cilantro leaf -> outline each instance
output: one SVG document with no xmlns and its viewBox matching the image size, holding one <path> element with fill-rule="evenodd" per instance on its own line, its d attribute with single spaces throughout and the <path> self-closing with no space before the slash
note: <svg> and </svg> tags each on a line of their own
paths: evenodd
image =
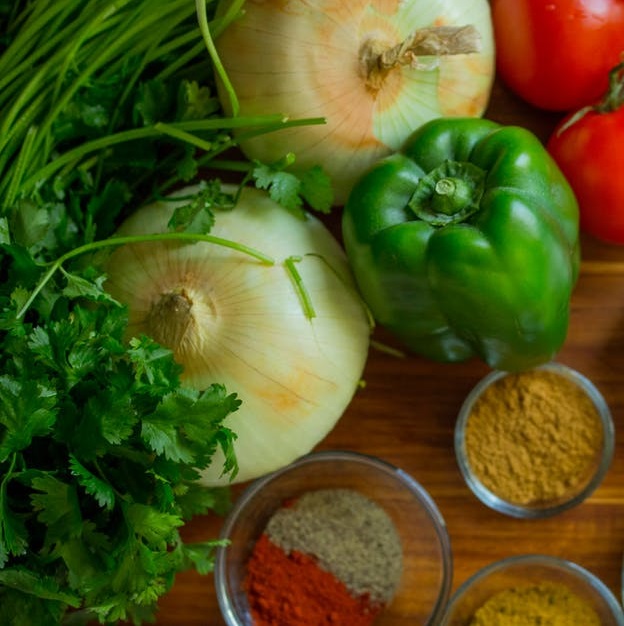
<svg viewBox="0 0 624 626">
<path fill-rule="evenodd" d="M 43 576 L 40 573 L 29 570 L 27 568 L 16 566 L 17 567 L 7 568 L 0 570 L 0 584 L 20 591 L 24 593 L 31 594 L 41 598 L 63 602 L 73 607 L 80 607 L 80 599 L 77 595 L 65 592 L 59 586 L 54 578 Z"/>
<path fill-rule="evenodd" d="M 213 94 L 211 89 L 201 85 L 196 81 L 183 80 L 178 91 L 177 114 L 177 119 L 182 120 L 186 120 L 203 119 L 218 112 L 220 108 L 219 101 Z"/>
<path fill-rule="evenodd" d="M 177 529 L 183 525 L 183 519 L 178 515 L 159 511 L 150 506 L 138 503 L 133 503 L 123 509 L 128 524 L 136 535 L 144 540 L 149 544 L 159 544 L 163 542 L 167 543 L 171 542 L 177 538 Z"/>
<path fill-rule="evenodd" d="M 0 244 L 5 245 L 9 245 L 11 242 L 11 236 L 8 221 L 6 217 L 0 217 Z"/>
<path fill-rule="evenodd" d="M 199 164 L 195 156 L 195 148 L 192 146 L 185 146 L 183 153 L 176 164 L 176 171 L 181 180 L 188 182 L 196 178 L 199 170 Z"/>
<path fill-rule="evenodd" d="M 114 304 L 118 304 L 109 293 L 104 290 L 103 285 L 106 280 L 106 276 L 102 274 L 95 277 L 86 278 L 77 274 L 68 272 L 60 268 L 67 281 L 67 283 L 62 292 L 67 297 L 73 299 L 81 297 L 87 298 L 94 301 L 105 300 Z"/>
<path fill-rule="evenodd" d="M 11 508 L 8 499 L 7 489 L 11 474 L 7 474 L 3 478 L 0 488 L 0 569 L 4 567 L 8 561 L 10 556 L 20 556 L 26 553 L 28 545 L 28 536 L 23 518 L 14 512 Z"/>
<path fill-rule="evenodd" d="M 209 182 L 204 181 L 200 184 L 198 192 L 188 199 L 188 203 L 175 208 L 169 221 L 168 226 L 170 230 L 189 232 L 199 234 L 205 234 L 209 232 L 214 224 L 214 215 L 212 209 L 228 209 L 234 207 L 234 200 L 231 194 L 223 192 L 221 184 L 217 179 Z M 182 199 L 177 195 L 176 201 Z"/>
<path fill-rule="evenodd" d="M 320 166 L 316 166 L 302 172 L 297 173 L 285 170 L 294 163 L 294 155 L 288 155 L 281 161 L 269 165 L 256 162 L 251 174 L 258 188 L 268 190 L 270 197 L 278 203 L 295 214 L 302 215 L 304 201 L 314 210 L 324 213 L 329 213 L 333 203 L 333 192 L 330 180 Z"/>
<path fill-rule="evenodd" d="M 54 390 L 41 386 L 32 380 L 19 381 L 3 374 L 0 378 L 0 462 L 7 460 L 12 453 L 21 451 L 30 445 L 34 437 L 47 435 L 56 421 L 56 412 L 54 408 Z"/>
<path fill-rule="evenodd" d="M 45 524 L 47 528 L 45 539 L 46 545 L 50 545 L 56 542 L 80 535 L 82 528 L 82 516 L 75 486 L 62 481 L 56 478 L 51 474 L 45 474 L 40 477 L 34 478 L 31 485 L 35 491 L 31 496 L 33 508 L 37 512 L 37 520 Z"/>
<path fill-rule="evenodd" d="M 153 79 L 144 82 L 138 86 L 134 107 L 135 122 L 138 122 L 146 126 L 152 125 L 167 118 L 167 114 L 171 105 L 171 94 L 165 83 L 161 80 L 157 79 Z"/>
<path fill-rule="evenodd" d="M 303 205 L 303 202 L 300 196 L 301 182 L 295 174 L 276 169 L 264 164 L 257 164 L 252 173 L 256 186 L 261 189 L 268 190 L 270 197 L 275 201 L 294 213 L 300 213 Z"/>
<path fill-rule="evenodd" d="M 171 460 L 205 467 L 217 446 L 217 431 L 214 427 L 220 424 L 224 417 L 238 408 L 240 402 L 234 394 L 227 396 L 224 386 L 215 384 L 203 392 L 183 388 L 180 393 L 165 396 L 154 412 L 144 418 L 141 435 L 149 447 Z"/>
<path fill-rule="evenodd" d="M 184 558 L 192 563 L 197 571 L 201 574 L 207 574 L 213 570 L 214 560 L 214 552 L 217 547 L 226 545 L 225 541 L 216 541 L 203 542 L 181 546 Z"/>
<path fill-rule="evenodd" d="M 152 391 L 155 396 L 168 391 L 179 384 L 179 376 L 182 370 L 181 366 L 174 361 L 171 350 L 161 346 L 145 335 L 135 337 L 130 340 L 128 354 L 133 366 L 135 379 L 138 382 L 144 381 L 148 385 L 147 389 Z"/>
<path fill-rule="evenodd" d="M 334 196 L 333 191 L 329 177 L 320 166 L 315 166 L 305 171 L 300 175 L 301 183 L 300 193 L 304 200 L 314 209 L 319 212 L 329 214 L 333 205 Z"/>
<path fill-rule="evenodd" d="M 227 512 L 230 490 L 204 488 L 196 481 L 201 469 L 211 463 L 217 446 L 225 452 L 224 472 L 235 474 L 234 435 L 222 422 L 240 402 L 219 385 L 200 393 L 184 389 L 173 353 L 145 336 L 128 339 L 128 313 L 106 293 L 105 276 L 98 270 L 99 254 L 84 255 L 90 244 L 114 235 L 122 219 L 139 206 L 213 165 L 196 146 L 157 129 L 158 123 L 192 131 L 216 152 L 234 144 L 232 130 L 213 123 L 221 113 L 204 46 L 198 45 L 195 5 L 157 0 L 110 4 L 105 12 L 81 0 L 40 0 L 35 11 L 29 2 L 0 2 L 0 59 L 6 67 L 19 68 L 1 90 L 0 116 L 11 132 L 0 138 L 0 407 L 0 613 L 3 626 L 48 626 L 125 621 L 136 624 L 153 619 L 159 597 L 172 587 L 177 573 L 192 566 L 205 574 L 213 565 L 214 542 L 188 546 L 179 535 L 182 523 L 194 515 Z M 177 212 L 172 228 L 195 233 L 209 232 L 215 208 L 231 208 L 233 201 L 216 182 L 205 184 L 203 193 Z M 50 47 L 50 32 L 59 44 Z"/>
<path fill-rule="evenodd" d="M 3 626 L 34 626 L 60 624 L 68 606 L 67 602 L 36 598 L 32 595 L 15 588 L 9 587 L 0 580 L 0 603 L 3 613 Z"/>
<path fill-rule="evenodd" d="M 77 460 L 74 455 L 70 455 L 70 460 L 69 465 L 72 475 L 76 476 L 79 485 L 83 487 L 88 494 L 92 495 L 100 506 L 109 511 L 113 509 L 115 502 L 115 494 L 114 490 L 110 484 L 96 476 Z"/>
</svg>

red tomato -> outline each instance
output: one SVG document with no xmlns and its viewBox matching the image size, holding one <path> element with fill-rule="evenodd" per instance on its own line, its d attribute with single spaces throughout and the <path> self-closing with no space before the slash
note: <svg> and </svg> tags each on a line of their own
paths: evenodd
<svg viewBox="0 0 624 626">
<path fill-rule="evenodd" d="M 580 211 L 580 226 L 582 230 L 604 241 L 624 245 L 624 62 L 612 74 L 611 100 L 605 99 L 602 104 L 567 116 L 556 128 L 547 143 L 547 148 L 568 180 L 577 197 Z"/>
<path fill-rule="evenodd" d="M 498 74 L 511 90 L 528 102 L 537 107 L 551 110 L 570 111 L 592 102 L 604 92 L 607 86 L 606 78 L 610 69 L 619 63 L 624 57 L 624 0 L 492 0 L 492 16 L 494 27 Z"/>
</svg>

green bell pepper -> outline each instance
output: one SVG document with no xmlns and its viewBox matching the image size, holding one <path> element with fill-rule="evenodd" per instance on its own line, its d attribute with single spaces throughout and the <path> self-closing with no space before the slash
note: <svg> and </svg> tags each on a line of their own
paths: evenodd
<svg viewBox="0 0 624 626">
<path fill-rule="evenodd" d="M 580 258 L 578 205 L 570 186 L 539 140 L 528 130 L 514 126 L 504 126 L 482 118 L 438 118 L 427 123 L 414 132 L 401 151 L 379 161 L 356 183 L 343 210 L 342 224 L 344 245 L 361 293 L 377 323 L 395 335 L 408 350 L 438 361 L 453 362 L 478 356 L 493 368 L 517 372 L 550 360 L 558 352 L 567 335 L 571 294 L 578 276 Z"/>
</svg>

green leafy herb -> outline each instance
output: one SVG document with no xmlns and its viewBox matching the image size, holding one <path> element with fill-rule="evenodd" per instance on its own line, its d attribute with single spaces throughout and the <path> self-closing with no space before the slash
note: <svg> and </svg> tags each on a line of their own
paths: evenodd
<svg viewBox="0 0 624 626">
<path fill-rule="evenodd" d="M 237 471 L 233 434 L 223 422 L 241 404 L 234 392 L 216 382 L 202 391 L 185 387 L 172 353 L 145 336 L 128 338 L 126 310 L 104 291 L 105 277 L 99 268 L 100 255 L 125 239 L 113 237 L 119 222 L 135 208 L 196 177 L 206 167 L 239 171 L 243 183 L 253 178 L 291 209 L 300 209 L 304 201 L 317 209 L 328 204 L 322 174 L 316 171 L 298 178 L 278 167 L 238 162 L 233 168 L 215 158 L 238 143 L 235 131 L 247 136 L 320 120 L 285 120 L 281 115 L 223 118 L 212 77 L 220 68 L 210 39 L 236 17 L 242 2 L 219 18 L 214 16 L 216 0 L 49 0 L 0 2 L 0 368 L 0 610 L 3 626 L 50 626 L 126 620 L 138 624 L 153 617 L 159 597 L 172 587 L 177 572 L 192 567 L 202 573 L 211 571 L 216 540 L 186 545 L 179 530 L 192 515 L 226 512 L 230 502 L 228 490 L 202 488 L 197 479 L 220 448 L 225 459 L 221 470 L 232 477 Z M 154 237 L 237 246 L 210 236 L 214 209 L 234 206 L 237 197 L 222 193 L 218 180 L 202 183 L 202 192 L 173 214 L 171 232 Z M 272 261 L 240 246 L 241 251 Z"/>
<path fill-rule="evenodd" d="M 223 509 L 224 497 L 199 488 L 195 482 L 201 469 L 208 466 L 217 447 L 222 447 L 228 461 L 224 471 L 236 472 L 232 448 L 233 434 L 222 426 L 223 419 L 238 407 L 240 401 L 217 384 L 202 392 L 181 386 L 179 369 L 170 352 L 144 336 L 125 344 L 125 310 L 92 287 L 86 291 L 71 289 L 58 298 L 46 325 L 16 321 L 16 308 L 3 310 L 2 362 L 4 375 L 0 376 L 0 462 L 3 470 L 0 488 L 0 608 L 14 607 L 10 624 L 22 625 L 50 623 L 63 606 L 81 607 L 86 616 L 108 622 L 120 619 L 140 620 L 152 612 L 157 598 L 171 586 L 175 573 L 195 562 L 208 569 L 215 543 L 185 547 L 178 532 L 188 515 Z"/>
<path fill-rule="evenodd" d="M 278 162 L 270 165 L 257 163 L 251 172 L 257 188 L 268 190 L 271 198 L 288 209 L 295 213 L 301 213 L 306 202 L 314 209 L 323 213 L 328 213 L 332 207 L 333 199 L 333 194 L 329 177 L 325 174 L 319 165 L 297 175 L 285 169 L 294 163 L 296 157 L 292 154 L 288 154 L 285 158 Z"/>
</svg>

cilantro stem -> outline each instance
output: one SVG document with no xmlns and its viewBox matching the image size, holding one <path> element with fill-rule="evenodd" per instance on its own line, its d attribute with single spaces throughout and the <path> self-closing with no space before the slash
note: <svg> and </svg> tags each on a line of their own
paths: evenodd
<svg viewBox="0 0 624 626">
<path fill-rule="evenodd" d="M 24 136 L 33 124 L 37 114 L 47 97 L 47 93 L 43 90 L 31 103 L 27 110 L 21 114 L 18 120 L 1 136 L 0 143 L 0 172 L 3 172 L 5 166 L 13 154 L 19 147 L 23 145 Z"/>
<path fill-rule="evenodd" d="M 185 67 L 191 60 L 195 58 L 205 49 L 205 45 L 202 41 L 195 46 L 190 48 L 182 54 L 178 54 L 175 59 L 170 62 L 156 77 L 160 80 L 164 80 L 175 74 L 179 69 Z M 158 54 L 168 53 L 170 51 L 164 46 L 158 50 Z M 181 41 L 175 43 L 183 43 Z"/>
<path fill-rule="evenodd" d="M 238 17 L 246 1 L 247 0 L 235 0 L 229 3 L 225 13 L 215 18 L 211 24 L 210 31 L 213 40 L 218 38 L 218 37 L 229 25 L 232 21 Z"/>
<path fill-rule="evenodd" d="M 255 164 L 249 162 L 240 160 L 218 159 L 212 159 L 210 163 L 212 168 L 219 170 L 246 173 L 252 170 Z"/>
<path fill-rule="evenodd" d="M 307 257 L 315 258 L 321 261 L 325 266 L 341 283 L 344 289 L 349 290 L 361 304 L 363 308 L 371 330 L 375 329 L 376 322 L 370 309 L 364 300 L 360 297 L 358 292 L 354 285 L 349 283 L 349 282 L 342 273 L 337 270 L 323 255 L 315 253 L 306 253 Z"/>
<path fill-rule="evenodd" d="M 53 102 L 59 102 L 61 106 L 65 106 L 65 100 L 60 95 L 66 81 L 70 66 L 75 63 L 76 55 L 86 41 L 92 38 L 101 27 L 104 22 L 112 17 L 116 17 L 122 5 L 121 1 L 111 6 L 107 6 L 104 10 L 89 16 L 91 18 L 85 27 L 80 28 L 71 43 L 71 48 L 64 55 L 64 59 L 60 70 L 57 75 L 53 96 Z M 55 119 L 57 115 L 52 112 L 52 119 Z M 127 4 L 129 0 L 123 0 L 123 4 Z M 70 100 L 74 92 L 70 92 L 69 96 Z M 76 83 L 83 84 L 80 80 Z"/>
<path fill-rule="evenodd" d="M 188 132 L 178 128 L 170 124 L 162 123 L 157 123 L 154 127 L 163 134 L 190 144 L 205 151 L 211 151 L 213 148 L 213 144 L 198 137 Z"/>
<path fill-rule="evenodd" d="M 167 23 L 167 19 L 174 19 L 168 14 L 173 14 L 181 4 L 186 4 L 186 0 L 178 0 L 178 4 L 169 2 L 157 11 L 144 12 L 140 14 L 140 20 L 135 17 L 135 23 L 127 25 L 122 31 L 116 28 L 108 39 L 108 45 L 102 45 L 98 46 L 99 54 L 89 54 L 90 62 L 82 70 L 76 79 L 64 89 L 62 95 L 53 100 L 54 106 L 42 124 L 42 136 L 46 136 L 54 121 L 71 100 L 80 86 L 84 84 L 95 74 L 97 69 L 106 66 L 114 55 L 123 50 L 126 56 L 131 56 L 133 52 L 128 43 L 138 30 L 143 34 L 151 22 Z M 123 0 L 125 4 L 132 0 Z M 109 66 L 106 71 L 111 71 Z"/>
<path fill-rule="evenodd" d="M 237 145 L 239 141 L 272 132 L 282 129 L 304 125 L 325 124 L 325 118 L 311 118 L 296 120 L 291 120 L 278 116 L 280 119 L 269 125 L 261 125 L 259 118 L 247 118 L 248 123 L 241 123 L 240 127 L 245 129 L 235 137 L 230 137 L 228 141 L 220 142 L 210 151 L 197 158 L 197 162 L 200 167 L 208 165 L 213 169 L 219 169 L 217 164 L 221 162 L 214 160 L 216 156 Z M 178 177 L 172 177 L 160 184 L 158 190 L 162 193 L 178 181 Z M 238 118 L 229 118 L 229 121 L 234 124 L 233 128 L 238 127 L 237 120 L 242 122 L 245 118 L 240 117 Z M 193 129 L 193 122 L 189 122 L 185 128 L 188 130 Z M 237 171 L 232 166 L 227 166 L 223 168 L 229 171 Z M 245 171 L 245 166 L 243 163 L 242 167 L 239 171 Z M 229 164 L 228 160 L 220 163 Z"/>
<path fill-rule="evenodd" d="M 17 319 L 21 318 L 30 307 L 35 299 L 57 271 L 68 261 L 74 258 L 100 249 L 130 244 L 173 241 L 188 242 L 206 242 L 232 249 L 256 259 L 267 265 L 273 265 L 275 262 L 273 258 L 253 248 L 237 242 L 207 234 L 199 234 L 183 232 L 175 232 L 171 233 L 158 233 L 147 235 L 119 236 L 82 245 L 64 254 L 50 264 L 48 269 L 39 281 L 27 300 L 17 314 Z"/>
<path fill-rule="evenodd" d="M 233 87 L 218 55 L 210 30 L 207 17 L 206 4 L 206 0 L 196 0 L 196 8 L 200 29 L 215 70 L 219 78 L 222 82 L 230 102 L 233 118 L 239 115 L 239 104 L 237 96 Z"/>
<path fill-rule="evenodd" d="M 309 292 L 305 286 L 304 282 L 295 264 L 301 262 L 302 257 L 298 256 L 291 256 L 284 260 L 284 264 L 285 268 L 290 278 L 301 301 L 304 313 L 308 319 L 312 319 L 316 317 L 316 313 L 311 300 Z"/>
<path fill-rule="evenodd" d="M 29 159 L 33 151 L 37 128 L 31 126 L 27 132 L 21 149 L 18 155 L 17 161 L 15 165 L 13 177 L 11 177 L 9 186 L 5 196 L 5 201 L 7 206 L 11 206 L 17 197 L 20 182 L 27 167 Z"/>
<path fill-rule="evenodd" d="M 29 176 L 19 187 L 18 192 L 26 193 L 37 184 L 44 181 L 67 164 L 76 162 L 89 153 L 129 141 L 162 136 L 162 132 L 155 125 L 127 130 L 98 138 L 85 143 L 73 149 L 63 153 Z M 170 124 L 170 128 L 182 130 L 219 130 L 260 124 L 264 123 L 273 124 L 279 127 L 285 123 L 282 115 L 273 114 L 248 118 L 243 117 L 235 118 L 215 118 Z M 9 206 L 5 203 L 4 210 L 8 210 Z"/>
</svg>

